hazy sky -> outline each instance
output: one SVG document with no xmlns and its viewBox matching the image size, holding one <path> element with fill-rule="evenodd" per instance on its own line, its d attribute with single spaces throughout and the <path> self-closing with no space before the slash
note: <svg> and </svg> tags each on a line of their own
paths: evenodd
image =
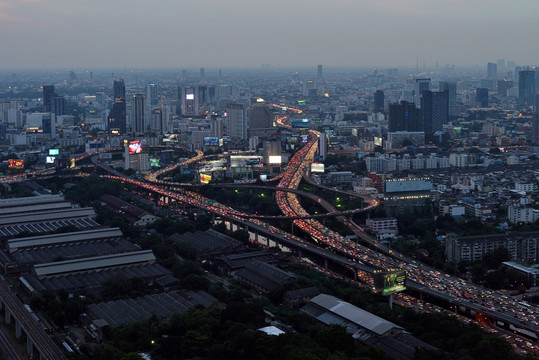
<svg viewBox="0 0 539 360">
<path fill-rule="evenodd" d="M 264 0 L 19 0 L 0 0 L 0 68 L 72 68 L 133 67 L 160 68 L 257 66 L 267 62 L 273 67 L 323 64 L 327 66 L 382 66 L 415 65 L 417 55 L 420 62 L 463 65 L 481 64 L 498 59 L 514 60 L 519 64 L 537 64 L 539 59 L 538 22 L 539 0 Z"/>
</svg>

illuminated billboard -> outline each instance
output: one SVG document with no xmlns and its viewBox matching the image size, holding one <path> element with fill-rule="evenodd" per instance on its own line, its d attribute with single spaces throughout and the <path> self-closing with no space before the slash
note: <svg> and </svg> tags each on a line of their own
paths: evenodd
<svg viewBox="0 0 539 360">
<path fill-rule="evenodd" d="M 8 166 L 9 168 L 22 169 L 24 168 L 24 160 L 16 159 L 8 159 Z"/>
<path fill-rule="evenodd" d="M 326 136 L 331 137 L 329 136 L 334 136 L 334 130 L 325 130 L 325 132 Z"/>
<path fill-rule="evenodd" d="M 54 164 L 55 161 L 55 157 L 53 156 L 47 156 L 46 159 L 46 163 L 49 164 Z"/>
<path fill-rule="evenodd" d="M 406 273 L 403 269 L 399 271 L 381 271 L 373 273 L 375 291 L 383 295 L 387 295 L 405 290 Z"/>
<path fill-rule="evenodd" d="M 211 180 L 211 176 L 206 174 L 202 174 L 201 172 L 200 177 L 200 182 L 206 184 L 208 184 Z"/>
<path fill-rule="evenodd" d="M 278 155 L 279 156 L 269 156 L 269 160 L 268 158 L 269 164 L 281 164 L 282 162 L 282 156 Z"/>
<path fill-rule="evenodd" d="M 323 163 L 312 163 L 311 166 L 311 172 L 322 173 L 324 173 L 325 169 L 325 167 Z"/>
<path fill-rule="evenodd" d="M 71 158 L 70 161 L 69 169 L 70 167 L 71 169 L 76 167 L 76 162 L 75 158 Z"/>
<path fill-rule="evenodd" d="M 206 146 L 219 146 L 219 138 L 217 137 L 204 137 L 203 141 L 203 145 Z"/>
<path fill-rule="evenodd" d="M 150 167 L 159 167 L 160 165 L 160 159 L 154 158 L 150 158 Z"/>
<path fill-rule="evenodd" d="M 261 176 L 260 174 L 260 180 L 265 181 L 267 181 L 267 176 L 266 174 L 262 174 Z"/>
<path fill-rule="evenodd" d="M 49 149 L 49 156 L 55 156 L 59 155 L 59 149 Z"/>
<path fill-rule="evenodd" d="M 302 142 L 304 143 L 308 142 L 308 136 L 302 136 Z"/>
<path fill-rule="evenodd" d="M 194 94 L 186 94 L 186 100 L 194 100 Z"/>
<path fill-rule="evenodd" d="M 142 149 L 140 141 L 131 141 L 129 144 L 129 154 L 131 155 L 140 153 Z"/>
<path fill-rule="evenodd" d="M 376 137 L 375 135 L 374 140 L 375 147 L 376 146 L 382 146 L 382 141 L 383 141 L 382 137 Z"/>
</svg>

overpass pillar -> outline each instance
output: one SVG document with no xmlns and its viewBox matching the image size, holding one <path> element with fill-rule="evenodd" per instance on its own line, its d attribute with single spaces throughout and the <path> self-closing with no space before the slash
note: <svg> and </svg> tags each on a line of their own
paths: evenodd
<svg viewBox="0 0 539 360">
<path fill-rule="evenodd" d="M 324 258 L 324 268 L 327 269 L 328 269 L 328 262 L 327 258 Z"/>
<path fill-rule="evenodd" d="M 28 356 L 30 359 L 33 358 L 33 350 L 34 346 L 33 342 L 29 336 L 27 336 L 27 352 Z M 42 356 L 39 357 L 42 358 Z"/>
<path fill-rule="evenodd" d="M 11 322 L 11 312 L 7 306 L 5 308 L 5 320 L 6 324 L 10 324 Z"/>
<path fill-rule="evenodd" d="M 15 329 L 16 337 L 17 339 L 21 337 L 21 325 L 20 320 L 19 322 L 16 318 L 15 321 Z"/>
</svg>

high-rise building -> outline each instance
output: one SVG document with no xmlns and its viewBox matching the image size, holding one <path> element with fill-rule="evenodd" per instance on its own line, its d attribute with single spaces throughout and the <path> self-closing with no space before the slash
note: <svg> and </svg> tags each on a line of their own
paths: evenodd
<svg viewBox="0 0 539 360">
<path fill-rule="evenodd" d="M 423 131 L 423 125 L 421 113 L 421 109 L 418 109 L 413 102 L 401 101 L 401 103 L 389 104 L 389 131 L 392 132 L 401 131 L 414 132 Z"/>
<path fill-rule="evenodd" d="M 449 115 L 452 116 L 457 116 L 459 112 L 459 111 L 457 103 L 457 83 L 455 82 L 440 82 L 439 85 L 439 90 L 442 91 L 448 91 L 449 97 Z"/>
<path fill-rule="evenodd" d="M 414 103 L 420 106 L 421 105 L 421 101 L 420 101 L 425 91 L 430 91 L 431 89 L 431 79 L 429 78 L 418 78 L 414 80 L 416 80 L 414 92 L 414 100 L 413 98 Z"/>
<path fill-rule="evenodd" d="M 149 108 L 151 109 L 155 108 L 158 104 L 158 85 L 154 83 L 151 83 L 147 85 L 146 98 L 147 106 L 151 107 Z"/>
<path fill-rule="evenodd" d="M 488 107 L 489 94 L 488 93 L 488 88 L 477 88 L 476 91 L 476 103 L 478 107 L 484 108 Z"/>
<path fill-rule="evenodd" d="M 141 133 L 146 131 L 145 119 L 144 117 L 145 113 L 144 100 L 144 94 L 137 93 L 133 95 L 132 100 L 132 111 L 131 126 L 131 130 L 136 133 Z"/>
<path fill-rule="evenodd" d="M 315 81 L 309 80 L 305 80 L 304 84 L 303 85 L 303 94 L 304 96 L 315 97 L 317 94 L 317 86 Z"/>
<path fill-rule="evenodd" d="M 423 123 L 426 139 L 429 141 L 436 132 L 441 132 L 443 125 L 447 123 L 449 118 L 449 95 L 448 91 L 441 91 L 437 92 L 431 91 L 427 91 L 423 93 L 421 110 L 423 115 Z"/>
<path fill-rule="evenodd" d="M 45 112 L 52 112 L 52 108 L 53 104 L 52 104 L 54 96 L 55 96 L 55 89 L 54 85 L 46 85 L 44 86 L 43 87 L 43 100 L 44 108 Z"/>
<path fill-rule="evenodd" d="M 374 95 L 374 112 L 376 113 L 385 111 L 384 110 L 384 103 L 385 99 L 384 92 L 381 90 L 376 90 L 375 94 Z"/>
<path fill-rule="evenodd" d="M 531 70 L 524 70 L 519 72 L 519 97 L 518 102 L 520 106 L 524 106 L 526 107 L 530 106 L 534 106 L 536 86 L 535 81 L 535 71 Z"/>
<path fill-rule="evenodd" d="M 185 116 L 195 116 L 199 115 L 199 91 L 198 86 L 189 86 L 185 85 L 178 88 L 178 95 L 180 99 L 178 101 L 181 105 L 181 114 Z"/>
<path fill-rule="evenodd" d="M 497 64 L 492 62 L 489 62 L 487 65 L 487 79 L 492 80 L 496 80 L 497 78 Z"/>
<path fill-rule="evenodd" d="M 271 130 L 273 130 L 273 121 L 274 117 L 269 108 L 266 104 L 262 103 L 255 103 L 249 107 L 248 114 L 248 136 L 263 136 L 270 135 Z"/>
<path fill-rule="evenodd" d="M 108 117 L 108 130 L 110 131 L 114 129 L 120 132 L 120 134 L 125 134 L 127 126 L 126 125 L 126 120 L 127 114 L 125 96 L 125 85 L 123 79 L 113 82 L 113 90 L 114 102 L 111 110 Z"/>
<path fill-rule="evenodd" d="M 232 137 L 239 138 L 243 140 L 247 140 L 247 132 L 246 109 L 246 105 L 239 103 L 227 103 L 226 107 L 227 117 L 227 134 Z"/>
<path fill-rule="evenodd" d="M 204 67 L 201 67 L 200 70 L 200 79 L 203 80 L 204 80 L 205 76 L 205 71 Z"/>
<path fill-rule="evenodd" d="M 55 95 L 52 99 L 51 107 L 51 111 L 49 111 L 53 113 L 57 116 L 66 115 L 66 104 L 65 97 L 63 96 L 57 96 Z"/>
<path fill-rule="evenodd" d="M 535 111 L 533 114 L 532 134 L 532 143 L 535 145 L 539 145 L 539 111 Z"/>
<path fill-rule="evenodd" d="M 317 68 L 317 78 L 318 80 L 322 80 L 323 76 L 323 65 L 318 65 Z"/>
<path fill-rule="evenodd" d="M 318 153 L 321 161 L 325 161 L 327 157 L 328 147 L 328 141 L 327 136 L 325 133 L 321 133 L 318 139 Z"/>
<path fill-rule="evenodd" d="M 497 80 L 497 92 L 499 96 L 507 97 L 507 91 L 513 87 L 513 81 L 507 79 Z"/>
</svg>

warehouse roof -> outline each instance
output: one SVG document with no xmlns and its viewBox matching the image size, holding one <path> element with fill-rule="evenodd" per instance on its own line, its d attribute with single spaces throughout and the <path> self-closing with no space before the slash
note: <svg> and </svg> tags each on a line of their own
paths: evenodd
<svg viewBox="0 0 539 360">
<path fill-rule="evenodd" d="M 319 319 L 318 320 L 327 324 L 338 323 L 346 326 L 348 322 L 355 325 L 368 330 L 380 336 L 385 334 L 392 329 L 402 329 L 401 327 L 362 309 L 330 295 L 325 294 L 321 294 L 311 299 L 310 303 L 301 310 Z M 314 309 L 312 305 L 316 305 L 319 309 Z"/>
<path fill-rule="evenodd" d="M 17 214 L 32 213 L 56 210 L 68 209 L 72 208 L 72 203 L 65 201 L 61 202 L 48 203 L 34 204 L 26 204 L 18 206 L 12 206 L 4 208 L 0 208 L 0 215 L 10 215 Z"/>
<path fill-rule="evenodd" d="M 58 210 L 36 213 L 5 215 L 0 216 L 0 226 L 5 226 L 17 224 L 28 224 L 59 220 L 60 219 L 69 219 L 93 217 L 96 215 L 92 207 L 85 207 L 83 208 L 72 208 L 65 210 Z"/>
<path fill-rule="evenodd" d="M 38 236 L 8 239 L 8 247 L 10 252 L 16 251 L 22 248 L 49 246 L 65 243 L 69 243 L 91 241 L 96 241 L 114 238 L 122 237 L 123 235 L 119 228 L 102 228 L 98 229 L 88 230 L 83 231 L 64 233 Z"/>
<path fill-rule="evenodd" d="M 69 226 L 74 226 L 80 229 L 86 229 L 100 227 L 101 225 L 91 218 L 76 218 L 72 219 L 68 219 L 38 222 L 39 223 L 25 224 L 19 224 L 3 226 L 0 226 L 0 237 L 8 237 L 15 236 L 21 233 L 39 233 L 56 231 L 58 228 Z"/>
<path fill-rule="evenodd" d="M 20 206 L 27 205 L 48 203 L 61 202 L 65 201 L 62 195 L 44 195 L 42 196 L 35 196 L 18 198 L 2 199 L 0 201 L 0 208 L 5 208 L 15 206 Z"/>
<path fill-rule="evenodd" d="M 154 263 L 156 258 L 151 250 L 141 250 L 143 251 L 138 251 L 123 253 L 100 256 L 54 262 L 36 265 L 34 267 L 35 274 L 40 277 L 67 274 L 77 272 L 82 272 L 106 268 L 124 266 L 145 263 Z"/>
</svg>

